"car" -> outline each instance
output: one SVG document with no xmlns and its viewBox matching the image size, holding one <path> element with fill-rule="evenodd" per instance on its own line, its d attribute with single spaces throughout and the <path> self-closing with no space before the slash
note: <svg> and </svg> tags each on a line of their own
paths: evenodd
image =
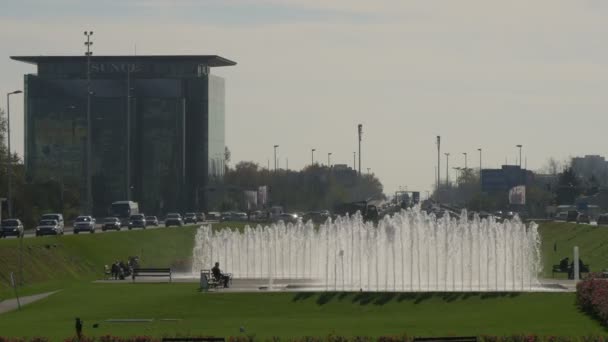
<svg viewBox="0 0 608 342">
<path fill-rule="evenodd" d="M 185 213 L 183 220 L 183 223 L 195 223 L 195 225 L 198 221 L 197 216 L 194 212 L 188 212 L 190 213 Z"/>
<path fill-rule="evenodd" d="M 160 225 L 159 224 L 158 219 L 156 216 L 146 216 L 146 221 L 147 225 L 156 226 Z"/>
<path fill-rule="evenodd" d="M 568 214 L 567 212 L 560 212 L 555 215 L 555 220 L 558 221 L 566 221 Z"/>
<path fill-rule="evenodd" d="M 233 220 L 233 213 L 231 212 L 222 212 L 220 216 L 220 222 L 229 221 Z"/>
<path fill-rule="evenodd" d="M 117 230 L 117 231 L 121 230 L 121 220 L 117 217 L 106 217 L 102 226 L 102 231 L 111 230 Z"/>
<path fill-rule="evenodd" d="M 58 220 L 50 219 L 44 219 L 40 221 L 35 230 L 35 236 L 54 235 L 63 235 L 63 230 L 59 224 Z"/>
<path fill-rule="evenodd" d="M 165 219 L 165 227 L 174 226 L 183 226 L 184 223 L 182 218 L 180 214 L 178 213 L 168 213 Z"/>
<path fill-rule="evenodd" d="M 247 213 L 243 212 L 236 212 L 238 213 L 233 213 L 232 218 L 232 220 L 237 221 L 245 222 L 248 221 L 249 217 L 248 217 Z"/>
<path fill-rule="evenodd" d="M 95 225 L 96 221 L 94 220 L 96 219 L 91 216 L 83 215 L 77 217 L 74 222 L 73 229 L 73 233 L 75 234 L 79 234 L 77 233 L 85 231 L 83 232 L 95 233 Z"/>
<path fill-rule="evenodd" d="M 128 229 L 130 230 L 134 228 L 141 228 L 146 229 L 147 223 L 146 218 L 144 214 L 135 214 L 130 216 L 129 221 Z"/>
<path fill-rule="evenodd" d="M 0 238 L 10 236 L 23 237 L 24 233 L 24 227 L 22 223 L 19 219 L 6 219 L 1 222 L 0 227 Z"/>
<path fill-rule="evenodd" d="M 64 227 L 64 219 L 62 214 L 58 213 L 48 213 L 41 216 L 40 221 L 45 220 L 56 220 L 62 231 L 63 231 Z"/>
<path fill-rule="evenodd" d="M 296 214 L 290 213 L 282 213 L 284 214 L 280 214 L 274 217 L 274 221 L 282 221 L 285 223 L 296 223 L 298 219 L 298 217 Z"/>
<path fill-rule="evenodd" d="M 602 214 L 598 216 L 597 220 L 597 224 L 598 226 L 603 225 L 608 225 L 608 214 Z"/>
<path fill-rule="evenodd" d="M 579 212 L 575 210 L 571 210 L 567 212 L 566 222 L 576 222 L 579 214 Z"/>
<path fill-rule="evenodd" d="M 586 223 L 588 224 L 590 223 L 590 219 L 588 215 L 583 213 L 579 213 L 577 217 L 576 222 L 578 224 L 582 223 Z"/>
<path fill-rule="evenodd" d="M 202 212 L 198 212 L 197 214 L 196 212 L 197 218 L 197 219 L 199 222 L 203 222 L 206 221 L 206 215 Z"/>
<path fill-rule="evenodd" d="M 208 214 L 206 216 L 207 219 L 210 220 L 219 220 L 221 215 L 220 214 L 219 212 L 208 212 Z"/>
</svg>

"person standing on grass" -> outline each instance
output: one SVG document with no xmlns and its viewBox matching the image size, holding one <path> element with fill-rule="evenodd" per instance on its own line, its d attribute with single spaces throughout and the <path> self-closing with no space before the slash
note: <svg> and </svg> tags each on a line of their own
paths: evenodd
<svg viewBox="0 0 608 342">
<path fill-rule="evenodd" d="M 76 334 L 78 338 L 79 342 L 81 340 L 82 336 L 83 321 L 79 318 L 75 318 L 75 326 Z"/>
</svg>

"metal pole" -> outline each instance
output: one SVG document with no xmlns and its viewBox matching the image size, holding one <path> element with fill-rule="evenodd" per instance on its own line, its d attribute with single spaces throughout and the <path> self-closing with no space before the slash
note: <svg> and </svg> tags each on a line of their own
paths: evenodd
<svg viewBox="0 0 608 342">
<path fill-rule="evenodd" d="M 317 150 L 313 148 L 312 150 L 311 148 L 311 165 L 314 165 L 314 152 Z"/>
<path fill-rule="evenodd" d="M 86 160 L 87 168 L 86 177 L 87 187 L 87 210 L 89 214 L 93 214 L 92 212 L 93 208 L 92 197 L 92 172 L 91 168 L 92 162 L 92 151 L 91 153 L 92 145 L 92 131 L 91 108 L 91 89 L 90 66 L 90 61 L 92 53 L 90 50 L 91 45 L 94 43 L 90 41 L 90 36 L 93 35 L 93 31 L 85 31 L 84 33 L 87 38 L 85 45 L 87 46 L 87 50 L 86 54 L 87 58 L 87 156 Z"/>
<path fill-rule="evenodd" d="M 356 168 L 356 152 L 353 152 L 353 170 L 357 169 Z"/>
<path fill-rule="evenodd" d="M 331 167 L 331 164 L 330 157 L 332 154 L 330 151 L 328 154 L 328 167 Z"/>
<path fill-rule="evenodd" d="M 11 93 L 7 93 L 7 128 L 8 150 L 7 168 L 8 192 L 8 217 L 12 219 L 12 160 L 11 151 L 10 118 L 10 97 Z"/>
<path fill-rule="evenodd" d="M 482 149 L 480 148 L 478 148 L 479 154 L 479 170 L 480 186 L 480 190 L 482 187 Z"/>
<path fill-rule="evenodd" d="M 359 155 L 359 159 L 358 172 L 360 176 L 361 174 L 361 150 L 362 132 L 362 124 L 359 124 L 358 127 L 358 146 L 359 152 L 358 150 Z"/>
<path fill-rule="evenodd" d="M 278 145 L 274 145 L 274 170 L 276 173 L 277 169 L 277 164 L 276 149 L 280 146 Z"/>
<path fill-rule="evenodd" d="M 23 278 L 23 240 L 25 232 L 24 234 L 23 232 L 19 238 L 19 246 L 20 250 L 19 257 L 19 271 L 20 273 L 19 278 L 19 282 L 20 286 L 23 286 L 24 283 Z"/>
<path fill-rule="evenodd" d="M 131 104 L 130 106 L 131 98 L 130 73 L 130 66 L 127 66 L 127 92 L 126 96 L 127 102 L 126 128 L 126 190 L 126 198 L 129 202 L 131 199 L 131 192 L 130 188 L 131 184 L 131 169 L 130 156 L 131 150 L 130 141 L 130 130 Z"/>
<path fill-rule="evenodd" d="M 10 95 L 19 94 L 23 92 L 21 90 L 17 90 L 7 94 L 7 138 L 8 156 L 7 165 L 8 197 L 7 202 L 8 200 L 8 214 L 9 218 L 12 218 L 12 165 L 11 142 L 10 117 Z"/>
<path fill-rule="evenodd" d="M 439 136 L 437 136 L 437 157 L 438 161 L 437 168 L 437 189 L 439 188 L 440 184 L 440 149 L 441 137 Z"/>
<path fill-rule="evenodd" d="M 465 160 L 464 166 L 465 172 L 467 168 L 467 152 L 465 152 L 463 153 L 464 157 L 464 162 Z"/>
</svg>

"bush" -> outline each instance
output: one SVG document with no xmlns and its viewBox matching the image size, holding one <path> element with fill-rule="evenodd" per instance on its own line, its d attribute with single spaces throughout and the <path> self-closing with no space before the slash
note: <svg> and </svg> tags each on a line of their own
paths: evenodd
<svg viewBox="0 0 608 342">
<path fill-rule="evenodd" d="M 591 274 L 585 279 L 577 284 L 576 302 L 580 309 L 586 313 L 598 319 L 603 325 L 608 326 L 608 280 L 601 278 L 599 274 Z"/>
</svg>

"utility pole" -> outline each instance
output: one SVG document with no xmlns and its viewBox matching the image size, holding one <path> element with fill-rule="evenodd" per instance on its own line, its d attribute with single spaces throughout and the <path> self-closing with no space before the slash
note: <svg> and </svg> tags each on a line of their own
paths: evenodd
<svg viewBox="0 0 608 342">
<path fill-rule="evenodd" d="M 463 152 L 464 158 L 465 163 L 464 164 L 464 168 L 466 172 L 467 166 L 467 152 Z"/>
<path fill-rule="evenodd" d="M 8 197 L 8 218 L 12 218 L 12 161 L 11 148 L 10 113 L 10 95 L 20 94 L 23 92 L 20 90 L 15 90 L 15 91 L 7 93 L 7 142 L 8 154 L 7 165 Z"/>
<path fill-rule="evenodd" d="M 277 158 L 276 154 L 277 148 L 280 146 L 278 145 L 274 145 L 274 170 L 276 174 L 277 168 Z"/>
<path fill-rule="evenodd" d="M 477 150 L 479 151 L 479 171 L 480 185 L 480 189 L 482 189 L 482 155 L 482 148 L 478 148 Z"/>
<path fill-rule="evenodd" d="M 130 74 L 131 70 L 129 65 L 127 65 L 127 92 L 126 96 L 127 104 L 126 127 L 126 183 L 126 198 L 129 202 L 131 199 L 131 163 L 130 159 L 131 153 L 131 128 L 130 123 L 131 119 L 131 95 Z"/>
<path fill-rule="evenodd" d="M 446 186 L 449 186 L 449 159 L 450 153 L 444 153 L 446 157 Z"/>
<path fill-rule="evenodd" d="M 314 148 L 312 149 L 311 150 L 311 165 L 314 165 L 314 152 L 317 150 Z"/>
<path fill-rule="evenodd" d="M 90 48 L 93 43 L 90 39 L 93 34 L 93 31 L 85 31 L 84 34 L 88 40 L 85 43 L 87 50 L 85 54 L 87 57 L 87 124 L 87 151 L 86 166 L 87 172 L 86 171 L 87 205 L 87 212 L 92 215 L 93 204 L 92 201 L 92 172 L 91 168 L 92 162 L 92 136 L 91 103 L 91 88 L 90 67 L 90 63 L 92 52 Z"/>
<path fill-rule="evenodd" d="M 361 150 L 362 132 L 362 124 L 358 124 L 358 139 L 359 155 L 359 159 L 358 172 L 360 176 L 361 174 Z"/>
<path fill-rule="evenodd" d="M 436 143 L 437 145 L 437 175 L 436 188 L 439 189 L 440 183 L 440 150 L 441 138 L 438 134 Z"/>
<path fill-rule="evenodd" d="M 331 160 L 330 158 L 332 154 L 330 151 L 328 154 L 328 167 L 331 167 Z"/>
</svg>

